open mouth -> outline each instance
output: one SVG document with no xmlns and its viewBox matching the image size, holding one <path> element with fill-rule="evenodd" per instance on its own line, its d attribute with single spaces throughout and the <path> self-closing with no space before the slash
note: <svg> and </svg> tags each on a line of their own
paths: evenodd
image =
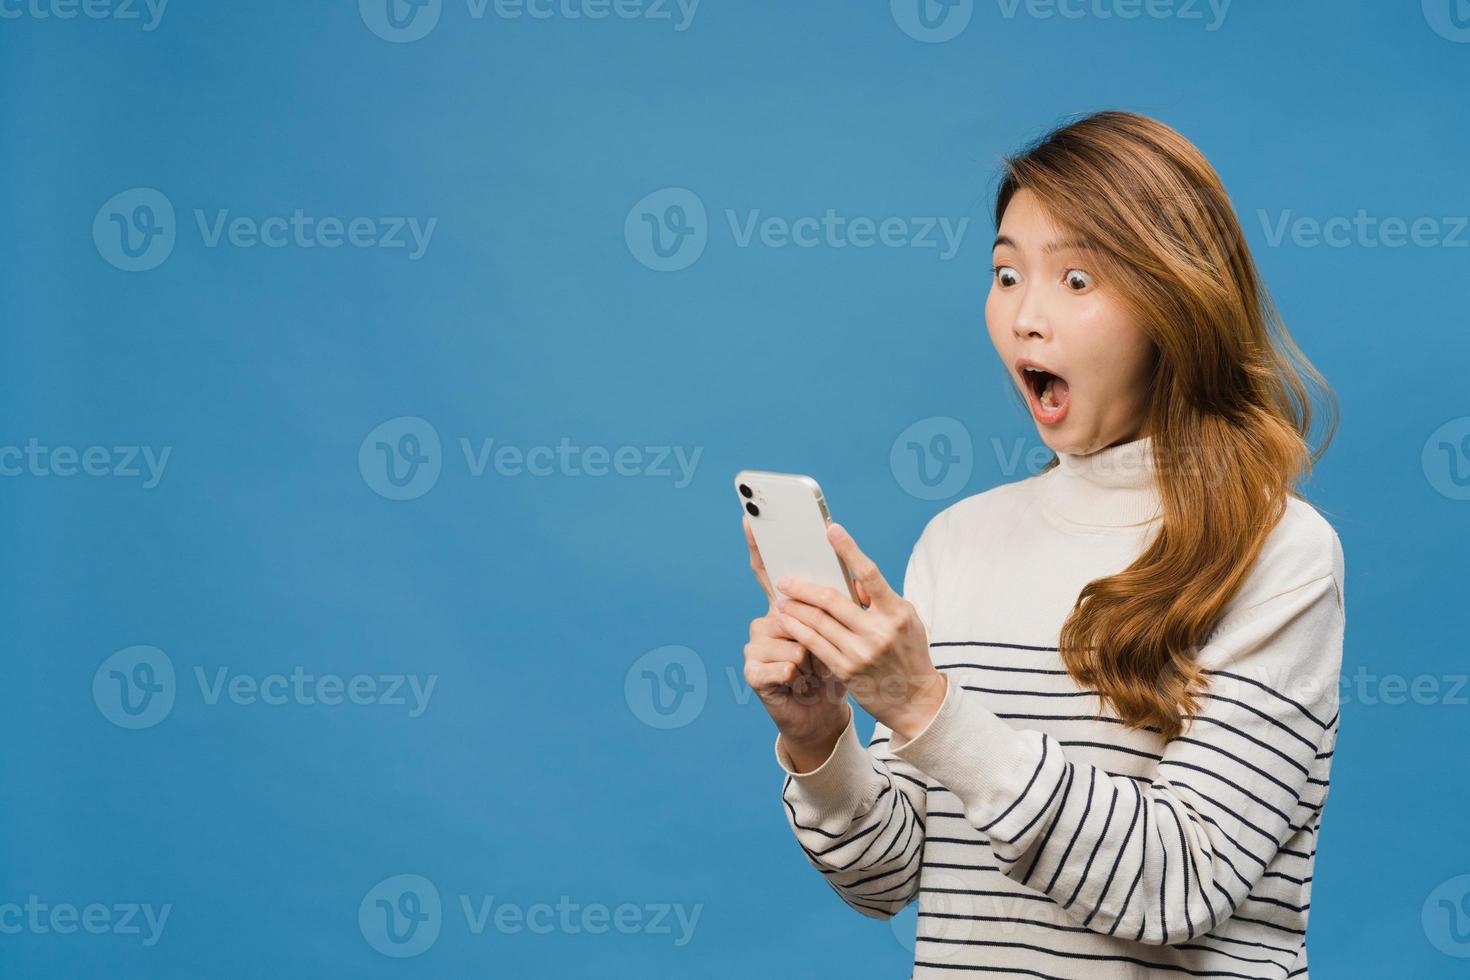
<svg viewBox="0 0 1470 980">
<path fill-rule="evenodd" d="M 1039 421 L 1054 423 L 1060 421 L 1068 409 L 1070 392 L 1068 383 L 1058 375 L 1032 363 L 1023 363 L 1020 367 L 1020 372 L 1030 396 L 1028 400 Z"/>
</svg>

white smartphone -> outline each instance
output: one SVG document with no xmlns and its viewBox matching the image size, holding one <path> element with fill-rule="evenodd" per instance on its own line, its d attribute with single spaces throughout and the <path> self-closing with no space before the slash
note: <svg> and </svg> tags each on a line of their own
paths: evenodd
<svg viewBox="0 0 1470 980">
<path fill-rule="evenodd" d="M 822 491 L 815 480 L 804 475 L 742 469 L 735 477 L 735 489 L 750 522 L 757 547 L 773 588 L 782 577 L 797 578 L 834 588 L 860 603 L 852 576 L 827 539 L 827 528 L 832 522 Z"/>
</svg>

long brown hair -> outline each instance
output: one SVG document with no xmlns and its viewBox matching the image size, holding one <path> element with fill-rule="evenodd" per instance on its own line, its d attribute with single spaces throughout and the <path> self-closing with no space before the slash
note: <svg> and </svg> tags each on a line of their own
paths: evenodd
<svg viewBox="0 0 1470 980">
<path fill-rule="evenodd" d="M 1227 195 L 1215 171 L 1196 147 L 1170 127 L 1136 113 L 1104 110 L 1052 131 L 1018 155 L 1007 157 L 994 209 L 997 229 L 1012 197 L 1022 187 L 1032 190 L 1055 223 L 1088 240 L 1105 278 L 1157 349 L 1147 421 L 1161 500 L 1161 523 L 1146 550 L 1126 570 L 1085 585 L 1061 631 L 1060 655 L 1076 683 L 1091 688 L 1129 727 L 1156 727 L 1166 739 L 1176 737 L 1196 711 L 1206 682 L 1193 659 L 1194 648 L 1205 641 L 1245 579 L 1271 530 L 1337 430 L 1337 402 L 1326 382 L 1291 339 L 1264 288 Z M 1326 431 L 1315 453 L 1307 445 L 1314 413 L 1309 385 L 1323 395 Z"/>
</svg>

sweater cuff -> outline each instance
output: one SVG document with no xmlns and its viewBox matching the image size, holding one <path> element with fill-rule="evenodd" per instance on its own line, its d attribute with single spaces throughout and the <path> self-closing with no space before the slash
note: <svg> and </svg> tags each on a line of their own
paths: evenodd
<svg viewBox="0 0 1470 980">
<path fill-rule="evenodd" d="M 854 712 L 849 704 L 848 723 L 829 756 L 817 769 L 804 773 L 797 773 L 778 733 L 774 748 L 778 763 L 788 776 L 784 797 L 794 807 L 799 824 L 839 833 L 847 828 L 854 817 L 882 791 L 884 780 L 875 768 L 869 753 L 857 735 Z"/>
<path fill-rule="evenodd" d="M 1035 781 L 1045 749 L 1039 732 L 1013 730 L 951 676 L 945 698 L 936 714 L 919 734 L 905 743 L 896 733 L 889 745 L 893 755 L 932 777 L 962 800 L 968 822 L 983 830 L 1011 812 Z"/>
</svg>

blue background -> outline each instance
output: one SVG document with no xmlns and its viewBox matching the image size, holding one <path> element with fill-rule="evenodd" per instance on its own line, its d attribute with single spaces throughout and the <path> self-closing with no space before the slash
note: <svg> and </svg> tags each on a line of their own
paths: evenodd
<svg viewBox="0 0 1470 980">
<path fill-rule="evenodd" d="M 1213 31 L 1204 17 L 1042 17 L 983 2 L 953 40 L 927 44 L 904 32 L 886 3 L 781 5 L 704 0 L 684 31 L 673 20 L 475 17 L 453 0 L 422 40 L 395 44 L 373 33 L 354 3 L 171 4 L 154 31 L 121 19 L 0 19 L 0 272 L 6 328 L 0 445 L 172 447 L 163 479 L 18 474 L 0 478 L 7 703 L 0 724 L 0 902 L 173 903 L 160 943 L 119 935 L 0 934 L 0 972 L 12 977 L 565 976 L 907 976 L 914 909 L 885 925 L 847 909 L 804 861 L 784 822 L 770 720 L 738 682 L 748 620 L 763 609 L 748 567 L 729 478 L 742 467 L 808 472 L 893 581 L 927 518 L 962 496 L 1024 475 L 1002 458 L 1041 441 L 1011 394 L 983 326 L 997 160 L 1072 113 L 1115 106 L 1158 117 L 1195 141 L 1219 170 L 1288 327 L 1342 398 L 1343 427 L 1306 490 L 1341 533 L 1349 574 L 1345 674 L 1435 678 L 1432 703 L 1346 703 L 1313 894 L 1310 960 L 1321 976 L 1463 976 L 1467 962 L 1438 950 L 1420 915 L 1433 889 L 1470 870 L 1462 803 L 1467 718 L 1462 600 L 1470 503 L 1456 498 L 1423 450 L 1442 423 L 1466 424 L 1468 233 L 1455 246 L 1270 244 L 1279 218 L 1436 217 L 1446 238 L 1467 212 L 1469 46 L 1417 4 L 1235 3 Z M 206 246 L 192 213 L 287 217 L 298 207 L 311 216 L 438 219 L 428 249 Z M 822 216 L 970 218 L 958 255 L 905 247 L 740 247 L 724 215 Z M 194 670 L 261 677 L 299 667 L 312 674 L 438 675 L 430 706 L 207 703 Z M 458 896 L 502 902 L 703 906 L 693 935 L 470 932 Z M 459 444 L 699 448 L 695 477 L 472 474 Z M 382 957 L 358 925 L 358 905 L 379 881 L 408 872 L 432 880 L 445 903 L 440 938 L 416 959 Z M 113 725 L 91 685 L 104 659 L 136 643 L 157 646 L 178 672 L 173 710 L 153 728 Z M 961 492 L 937 501 L 910 494 L 888 454 L 901 430 L 933 415 L 958 418 L 973 439 L 973 472 Z M 120 271 L 91 235 L 104 201 L 138 187 L 158 189 L 178 212 L 174 250 L 151 271 Z M 680 272 L 650 270 L 623 226 L 636 201 L 666 187 L 689 188 L 708 210 L 706 250 Z M 442 441 L 438 482 L 415 500 L 388 500 L 358 451 L 376 425 L 405 415 L 426 419 Z M 624 683 L 642 655 L 675 644 L 705 668 L 704 707 L 679 728 L 659 729 Z"/>
</svg>

